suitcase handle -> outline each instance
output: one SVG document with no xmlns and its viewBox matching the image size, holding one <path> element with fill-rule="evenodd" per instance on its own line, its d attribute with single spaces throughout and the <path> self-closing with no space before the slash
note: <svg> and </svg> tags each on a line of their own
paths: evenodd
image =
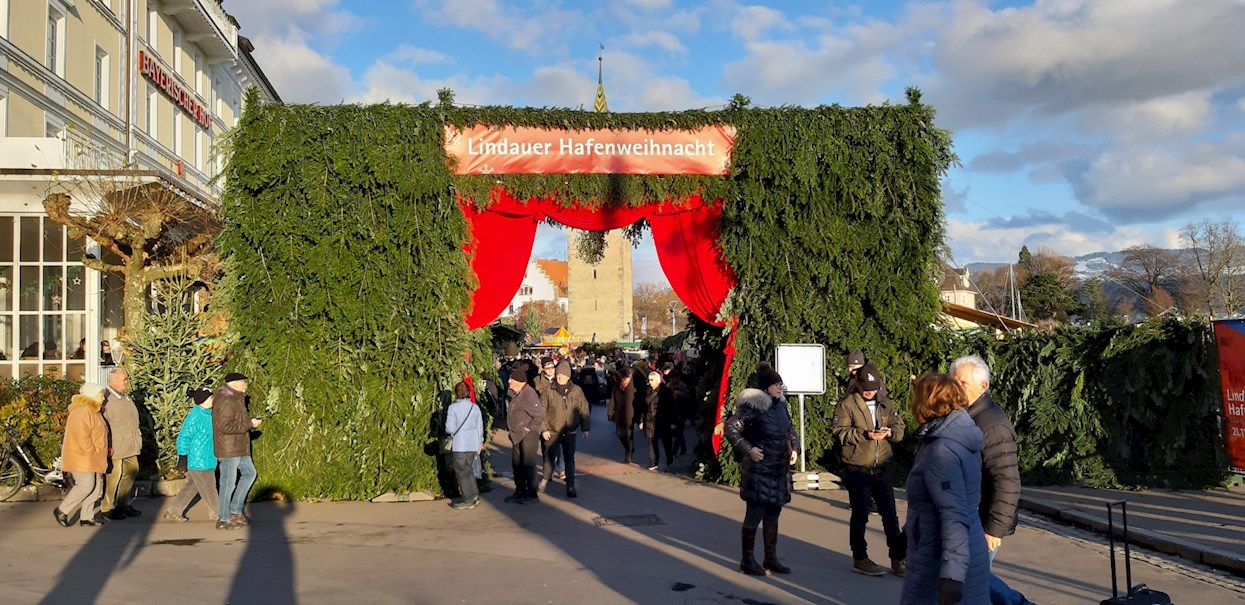
<svg viewBox="0 0 1245 605">
<path fill-rule="evenodd" d="M 1128 537 L 1127 512 L 1127 500 L 1122 500 L 1105 502 L 1108 519 L 1108 531 L 1110 548 L 1113 598 L 1118 598 L 1117 570 L 1115 555 L 1115 542 L 1113 516 L 1113 506 L 1119 506 L 1122 518 L 1126 581 L 1126 591 L 1132 586 L 1131 573 L 1131 555 Z"/>
</svg>

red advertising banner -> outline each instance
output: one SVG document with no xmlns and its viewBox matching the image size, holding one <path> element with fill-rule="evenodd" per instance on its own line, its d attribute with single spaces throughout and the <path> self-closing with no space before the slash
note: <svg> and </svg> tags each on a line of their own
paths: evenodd
<svg viewBox="0 0 1245 605">
<path fill-rule="evenodd" d="M 1223 432 L 1229 465 L 1234 472 L 1245 473 L 1245 320 L 1220 320 L 1214 322 L 1214 330 L 1220 361 L 1220 373 Z"/>
<path fill-rule="evenodd" d="M 709 126 L 696 130 L 550 130 L 526 127 L 496 127 L 476 125 L 461 129 L 447 125 L 445 133 L 446 154 L 453 159 L 454 174 L 670 174 L 723 175 L 727 173 L 736 132 L 734 126 Z"/>
</svg>

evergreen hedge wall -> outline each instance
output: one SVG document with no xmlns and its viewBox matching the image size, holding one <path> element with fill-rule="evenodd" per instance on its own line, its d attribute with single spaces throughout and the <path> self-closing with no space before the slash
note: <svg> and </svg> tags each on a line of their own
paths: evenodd
<svg viewBox="0 0 1245 605">
<path fill-rule="evenodd" d="M 781 342 L 824 342 L 830 351 L 864 348 L 886 369 L 911 372 L 935 362 L 939 349 L 932 329 L 938 306 L 936 257 L 943 235 L 939 179 L 953 161 L 949 134 L 933 126 L 933 112 L 910 90 L 908 103 L 896 106 L 753 109 L 738 95 L 724 111 L 635 114 L 502 107 L 456 108 L 447 92 L 438 103 L 415 106 L 281 106 L 250 103 L 235 134 L 223 205 L 227 225 L 219 243 L 227 262 L 223 301 L 230 311 L 236 367 L 251 374 L 253 404 L 270 417 L 255 448 L 262 489 L 279 489 L 294 497 L 367 498 L 389 489 L 438 491 L 437 466 L 427 447 L 438 430 L 437 397 L 467 370 L 480 377 L 487 360 L 487 333 L 469 333 L 463 322 L 473 278 L 460 248 L 467 233 L 455 201 L 457 193 L 487 205 L 489 190 L 499 185 L 519 196 L 557 194 L 565 203 L 576 198 L 598 204 L 638 204 L 697 192 L 727 201 L 720 242 L 741 283 L 722 313 L 740 318 L 731 393 L 744 386 L 752 368 Z M 452 177 L 442 149 L 442 126 L 478 123 L 564 128 L 693 128 L 709 124 L 733 124 L 738 132 L 731 173 L 726 176 L 519 175 Z M 812 440 L 828 444 L 827 420 L 834 394 L 810 400 Z M 709 475 L 730 478 L 730 461 Z M 900 380 L 893 395 L 905 400 L 909 388 Z M 841 372 L 841 360 L 832 354 L 827 370 Z"/>
</svg>

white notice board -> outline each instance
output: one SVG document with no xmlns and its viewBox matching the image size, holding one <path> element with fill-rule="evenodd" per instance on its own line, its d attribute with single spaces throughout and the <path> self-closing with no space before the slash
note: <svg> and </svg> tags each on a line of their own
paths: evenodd
<svg viewBox="0 0 1245 605">
<path fill-rule="evenodd" d="M 820 344 L 779 344 L 775 353 L 775 368 L 782 377 L 788 394 L 814 394 L 819 395 L 825 393 L 825 346 Z"/>
</svg>

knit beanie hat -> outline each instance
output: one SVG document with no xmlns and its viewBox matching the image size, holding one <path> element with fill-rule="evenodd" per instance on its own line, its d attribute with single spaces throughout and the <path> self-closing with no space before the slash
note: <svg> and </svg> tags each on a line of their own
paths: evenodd
<svg viewBox="0 0 1245 605">
<path fill-rule="evenodd" d="M 564 375 L 568 377 L 572 375 L 570 363 L 564 359 L 557 366 L 555 371 L 555 375 Z"/>
<path fill-rule="evenodd" d="M 247 381 L 248 379 L 246 375 L 236 372 L 230 372 L 225 375 L 224 380 L 226 384 L 231 382 L 238 381 Z"/>
<path fill-rule="evenodd" d="M 759 389 L 763 391 L 767 391 L 769 387 L 775 384 L 781 384 L 784 382 L 781 376 L 771 367 L 766 364 L 759 367 L 757 371 L 757 384 Z"/>
<path fill-rule="evenodd" d="M 196 405 L 201 405 L 214 395 L 210 390 L 204 389 L 192 389 L 188 393 Z"/>
<path fill-rule="evenodd" d="M 873 363 L 867 363 L 859 369 L 857 376 L 859 383 L 860 391 L 875 391 L 880 389 L 881 385 L 881 377 L 876 367 Z"/>
</svg>

